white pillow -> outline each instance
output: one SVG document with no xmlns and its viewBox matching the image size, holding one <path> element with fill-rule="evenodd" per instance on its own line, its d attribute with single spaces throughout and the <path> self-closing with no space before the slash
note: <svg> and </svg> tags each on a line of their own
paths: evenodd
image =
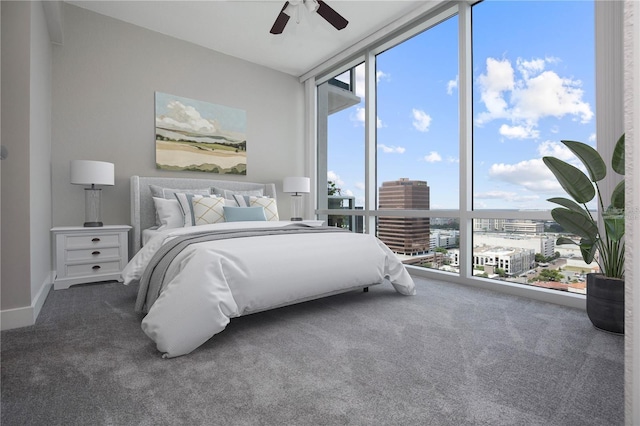
<svg viewBox="0 0 640 426">
<path fill-rule="evenodd" d="M 194 217 L 194 226 L 223 222 L 225 221 L 224 213 L 225 199 L 217 197 L 195 197 L 191 200 L 192 204 L 192 210 Z"/>
<path fill-rule="evenodd" d="M 159 222 L 159 226 L 158 230 L 183 227 L 184 223 L 183 214 L 180 208 L 178 201 L 174 199 L 168 199 L 153 197 L 154 204 Z"/>
</svg>

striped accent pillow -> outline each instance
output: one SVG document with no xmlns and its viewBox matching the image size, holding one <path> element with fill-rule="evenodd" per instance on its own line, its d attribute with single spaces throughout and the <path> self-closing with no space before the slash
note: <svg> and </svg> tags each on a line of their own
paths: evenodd
<svg viewBox="0 0 640 426">
<path fill-rule="evenodd" d="M 204 195 L 188 193 L 174 193 L 175 196 L 178 201 L 181 210 L 183 215 L 184 225 L 182 226 L 186 227 L 195 226 L 195 217 L 193 213 L 192 206 L 192 200 L 196 198 L 211 197 L 208 195 Z"/>
</svg>

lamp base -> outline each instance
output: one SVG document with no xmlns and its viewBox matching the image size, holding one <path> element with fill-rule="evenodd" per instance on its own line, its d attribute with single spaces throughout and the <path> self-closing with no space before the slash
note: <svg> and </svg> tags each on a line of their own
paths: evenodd
<svg viewBox="0 0 640 426">
<path fill-rule="evenodd" d="M 99 227 L 103 226 L 103 222 L 101 220 L 101 194 L 102 190 L 95 188 L 92 184 L 92 188 L 85 188 L 85 218 L 84 227 Z"/>
<path fill-rule="evenodd" d="M 303 221 L 303 218 L 299 217 L 293 217 L 289 220 L 294 221 Z"/>
<path fill-rule="evenodd" d="M 103 226 L 103 222 L 85 222 L 83 226 L 86 227 L 101 227 Z"/>
</svg>

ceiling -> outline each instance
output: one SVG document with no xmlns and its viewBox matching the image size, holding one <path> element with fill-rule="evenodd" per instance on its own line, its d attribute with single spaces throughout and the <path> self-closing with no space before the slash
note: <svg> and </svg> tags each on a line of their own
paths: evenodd
<svg viewBox="0 0 640 426">
<path fill-rule="evenodd" d="M 279 35 L 271 35 L 269 31 L 284 4 L 284 0 L 145 1 L 90 1 L 66 1 L 66 2 L 98 13 L 264 66 L 296 76 L 300 76 L 355 43 L 420 6 L 426 1 L 395 0 L 391 1 L 341 0 L 326 0 L 326 3 L 347 19 L 350 23 L 342 30 L 338 31 L 317 14 L 308 12 L 304 7 L 300 7 L 300 18 L 297 24 L 295 16 L 290 19 L 283 33 Z"/>
</svg>

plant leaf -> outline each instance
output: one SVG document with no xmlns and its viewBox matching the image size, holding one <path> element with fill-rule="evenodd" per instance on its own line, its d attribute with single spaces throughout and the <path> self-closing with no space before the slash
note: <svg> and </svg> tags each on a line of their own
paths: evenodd
<svg viewBox="0 0 640 426">
<path fill-rule="evenodd" d="M 593 244 L 592 240 L 586 239 L 582 239 L 580 244 L 580 248 L 583 259 L 585 263 L 589 264 L 594 260 L 595 254 L 597 250 L 597 246 Z"/>
<path fill-rule="evenodd" d="M 592 241 L 596 241 L 598 234 L 598 229 L 594 222 L 590 219 L 581 214 L 571 210 L 563 208 L 556 208 L 551 211 L 552 218 L 565 229 L 565 231 L 578 235 L 584 239 L 588 239 Z"/>
<path fill-rule="evenodd" d="M 617 142 L 613 152 L 611 165 L 613 170 L 618 174 L 625 175 L 625 136 L 624 132 Z"/>
<path fill-rule="evenodd" d="M 616 214 L 612 215 L 606 214 L 602 216 L 605 227 L 606 232 L 609 238 L 613 241 L 619 241 L 624 236 L 625 230 L 625 221 L 624 214 Z"/>
<path fill-rule="evenodd" d="M 617 209 L 625 209 L 625 181 L 623 180 L 617 184 L 612 193 L 611 200 L 611 206 Z"/>
<path fill-rule="evenodd" d="M 601 180 L 606 176 L 607 170 L 605 162 L 597 151 L 591 146 L 581 142 L 574 141 L 562 140 L 561 142 L 577 156 L 585 166 L 589 173 L 592 182 L 596 182 Z"/>
<path fill-rule="evenodd" d="M 569 199 L 560 197 L 555 197 L 547 200 L 547 201 L 555 203 L 567 208 L 578 213 L 582 214 L 586 217 L 589 217 L 585 209 L 573 201 Z"/>
<path fill-rule="evenodd" d="M 558 237 L 556 241 L 556 245 L 571 244 L 575 245 L 579 245 L 578 243 L 569 238 L 565 237 Z"/>
<path fill-rule="evenodd" d="M 565 162 L 554 157 L 544 156 L 543 160 L 547 167 L 551 170 L 562 187 L 577 203 L 584 204 L 592 200 L 595 195 L 595 189 L 593 184 L 585 174 L 577 168 Z"/>
</svg>

